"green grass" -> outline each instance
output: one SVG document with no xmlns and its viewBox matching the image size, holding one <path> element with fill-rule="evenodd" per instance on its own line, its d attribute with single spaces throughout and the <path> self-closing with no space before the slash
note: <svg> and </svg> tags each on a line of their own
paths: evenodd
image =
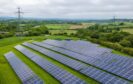
<svg viewBox="0 0 133 84">
<path fill-rule="evenodd" d="M 53 77 L 49 74 L 36 64 L 25 56 L 21 53 L 18 51 L 14 49 L 15 50 L 13 50 L 16 55 L 27 65 L 36 73 L 39 77 L 45 81 L 45 84 L 54 84 L 52 83 L 56 84 L 59 84 L 59 81 L 58 81 Z M 49 80 L 50 80 L 50 81 L 49 82 Z"/>
<path fill-rule="evenodd" d="M 119 51 L 113 50 L 112 49 L 112 53 L 117 54 L 123 56 L 125 56 L 132 57 L 128 55 Z"/>
<path fill-rule="evenodd" d="M 69 29 L 71 25 L 69 24 L 48 24 L 45 26 L 49 29 Z"/>
<path fill-rule="evenodd" d="M 19 84 L 21 83 L 17 76 L 16 76 L 14 72 L 8 63 L 4 56 L 4 54 L 10 51 L 11 51 L 15 52 L 16 56 L 17 54 L 20 59 L 21 57 L 21 61 L 22 60 L 27 64 L 28 64 L 29 67 L 34 67 L 32 68 L 42 79 L 46 78 L 45 79 L 46 81 L 50 79 L 47 79 L 46 79 L 48 75 L 48 78 L 49 78 L 52 80 L 51 76 L 50 76 L 43 71 L 39 68 L 35 66 L 35 64 L 31 62 L 27 59 L 20 53 L 16 51 L 13 47 L 18 44 L 20 44 L 26 41 L 34 40 L 41 41 L 48 38 L 51 39 L 58 39 L 56 38 L 65 39 L 70 37 L 62 36 L 36 36 L 34 37 L 20 37 L 22 38 L 13 37 L 2 39 L 0 41 L 0 84 L 10 84 L 8 83 L 13 84 Z M 71 37 L 71 39 L 79 39 L 77 38 Z M 44 72 L 43 73 L 43 74 L 40 73 Z M 55 81 L 54 79 L 53 81 Z"/>
<path fill-rule="evenodd" d="M 76 34 L 75 33 L 78 31 L 74 30 L 49 30 L 49 31 L 52 35 L 62 33 L 67 33 L 69 35 L 72 33 Z"/>
<path fill-rule="evenodd" d="M 8 38 L 0 39 L 0 48 L 3 47 L 4 47 L 8 45 L 16 44 L 17 43 L 26 41 L 33 40 L 41 41 L 47 39 L 59 39 L 57 38 L 62 39 L 68 39 L 68 38 L 76 40 L 76 39 L 80 39 L 75 37 L 59 36 L 57 36 L 51 35 L 53 36 L 49 35 L 44 35 L 46 36 L 38 36 L 24 37 L 12 37 Z"/>
<path fill-rule="evenodd" d="M 15 46 L 22 43 L 26 41 L 32 42 L 32 40 L 41 41 L 45 39 L 65 39 L 70 38 L 75 40 L 79 39 L 74 37 L 58 36 L 36 36 L 34 37 L 23 37 L 19 38 L 15 37 L 7 38 L 0 40 L 0 84 L 21 84 L 21 82 L 14 72 L 11 67 L 8 63 L 4 56 L 4 54 L 10 51 L 12 51 L 25 63 L 42 79 L 46 81 L 44 82 L 47 84 L 59 84 L 59 81 L 58 81 L 45 71 L 33 62 L 30 60 L 25 56 L 21 53 L 15 49 L 14 50 L 14 46 Z M 78 77 L 84 80 L 88 83 L 93 84 L 97 84 L 99 83 L 94 80 L 70 68 L 52 59 L 38 52 L 31 49 L 30 49 L 31 51 L 36 53 L 45 59 L 46 59 L 60 67 L 68 71 Z M 122 55 L 126 55 L 124 54 L 113 50 L 113 54 L 114 53 Z"/>
<path fill-rule="evenodd" d="M 122 30 L 122 31 L 127 32 L 131 34 L 133 34 L 133 27 L 132 29 L 130 28 L 125 28 L 123 29 Z"/>
</svg>

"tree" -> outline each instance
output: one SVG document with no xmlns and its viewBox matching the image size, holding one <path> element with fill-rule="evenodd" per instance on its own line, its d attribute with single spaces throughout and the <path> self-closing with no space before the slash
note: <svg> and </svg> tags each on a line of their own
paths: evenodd
<svg viewBox="0 0 133 84">
<path fill-rule="evenodd" d="M 89 36 L 92 38 L 100 39 L 98 38 L 100 38 L 100 34 L 98 32 L 94 32 Z"/>
<path fill-rule="evenodd" d="M 123 39 L 125 40 L 120 41 L 120 44 L 125 47 L 131 47 L 132 45 L 130 41 Z"/>
<path fill-rule="evenodd" d="M 3 37 L 2 33 L 1 35 L 0 33 L 0 39 L 4 38 Z"/>
<path fill-rule="evenodd" d="M 130 35 L 125 38 L 125 39 L 129 41 L 130 41 L 131 45 L 132 48 L 133 46 L 133 35 Z"/>
<path fill-rule="evenodd" d="M 123 25 L 126 25 L 122 22 L 118 24 L 122 26 Z"/>
</svg>

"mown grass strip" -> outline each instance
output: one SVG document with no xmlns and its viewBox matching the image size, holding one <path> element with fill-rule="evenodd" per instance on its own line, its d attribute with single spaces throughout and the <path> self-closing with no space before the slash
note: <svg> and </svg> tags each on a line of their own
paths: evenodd
<svg viewBox="0 0 133 84">
<path fill-rule="evenodd" d="M 25 56 L 20 52 L 15 49 L 14 48 L 14 53 L 27 65 L 37 74 L 40 78 L 44 80 L 45 84 L 54 84 L 52 83 L 56 84 L 59 84 L 59 81 L 58 81 L 49 74 L 36 64 L 28 58 Z"/>
<path fill-rule="evenodd" d="M 79 39 L 74 37 L 60 36 L 48 36 L 42 35 L 44 36 L 39 36 L 25 37 L 10 37 L 8 38 L 0 39 L 0 84 L 10 84 L 8 83 L 13 84 L 21 84 L 20 80 L 19 79 L 15 74 L 13 70 L 11 68 L 4 56 L 4 54 L 10 51 L 12 51 L 16 52 L 13 47 L 18 44 L 20 44 L 26 41 L 34 40 L 39 41 L 41 41 L 45 39 L 65 39 L 69 38 L 72 39 L 76 39 L 74 40 Z"/>
</svg>

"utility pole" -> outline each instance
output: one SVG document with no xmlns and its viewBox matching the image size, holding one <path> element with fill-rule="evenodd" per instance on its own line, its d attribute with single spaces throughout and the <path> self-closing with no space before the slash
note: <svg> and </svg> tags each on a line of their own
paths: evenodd
<svg viewBox="0 0 133 84">
<path fill-rule="evenodd" d="M 24 12 L 21 12 L 21 8 L 19 6 L 17 9 L 17 12 L 16 12 L 18 16 L 18 21 L 17 19 L 18 23 L 18 25 L 17 28 L 18 26 L 17 31 L 18 33 L 21 32 L 20 26 L 21 22 L 21 14 Z"/>
<path fill-rule="evenodd" d="M 113 22 L 115 26 L 116 19 L 115 15 L 113 18 Z"/>
</svg>

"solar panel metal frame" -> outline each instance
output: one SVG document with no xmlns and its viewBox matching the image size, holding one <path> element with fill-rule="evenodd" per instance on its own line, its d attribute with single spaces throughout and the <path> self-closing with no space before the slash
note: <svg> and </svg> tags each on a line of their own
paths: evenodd
<svg viewBox="0 0 133 84">
<path fill-rule="evenodd" d="M 16 56 L 13 52 L 9 52 L 5 54 L 5 56 L 12 68 L 20 79 L 23 84 L 44 84 L 43 80 L 40 79 L 31 69 L 18 58 Z"/>
<path fill-rule="evenodd" d="M 46 60 L 34 53 L 23 47 L 19 45 L 17 46 L 15 46 L 15 48 L 29 58 L 37 64 L 42 68 L 45 70 L 58 80 L 63 84 L 67 84 L 66 81 L 63 80 L 67 80 L 71 81 L 69 80 L 73 81 L 73 84 L 79 84 L 77 82 L 79 81 L 75 81 L 73 80 L 78 80 L 82 81 L 81 84 L 86 84 L 85 81 L 84 81 L 73 75 L 65 70 L 64 70 L 59 67 L 58 67 L 50 62 Z M 32 57 L 29 55 L 35 56 L 31 58 Z M 61 74 L 60 75 L 60 76 L 57 75 Z M 68 84 L 70 84 L 69 81 Z M 66 74 L 68 75 L 65 75 Z"/>
<path fill-rule="evenodd" d="M 53 51 L 49 52 L 48 51 L 51 51 L 40 47 L 40 49 L 38 49 L 37 47 L 36 48 L 30 47 L 30 46 L 26 46 L 36 50 L 40 52 L 43 54 L 47 55 L 47 56 L 50 56 L 51 58 L 55 59 L 55 57 L 57 57 L 58 56 L 58 59 L 60 57 L 60 58 L 63 57 L 64 59 L 71 59 L 67 57 L 65 57 L 59 54 L 58 54 L 55 56 L 56 53 L 53 54 L 53 56 L 51 56 L 49 54 L 46 54 L 48 52 L 48 53 L 52 53 Z M 97 77 L 98 74 L 97 75 L 95 75 L 95 77 L 92 77 L 91 75 L 94 75 L 92 73 L 91 74 L 87 75 L 88 72 L 86 72 L 84 73 L 84 72 L 82 72 L 83 70 L 85 70 L 85 69 L 83 69 L 81 72 L 79 69 L 78 71 L 80 71 L 81 73 L 82 73 L 100 82 L 100 80 L 95 79 L 95 77 Z M 56 60 L 76 70 L 71 64 L 70 65 L 68 60 L 68 64 L 67 63 L 63 63 L 64 61 Z M 90 67 L 91 69 L 94 69 L 95 71 L 101 71 L 102 72 L 102 71 L 93 67 Z M 116 79 L 118 79 L 118 80 L 124 80 L 118 77 L 116 77 L 112 75 L 112 77 L 115 77 Z M 89 67 L 89 66 L 85 66 L 85 67 Z M 109 74 L 109 73 L 106 73 L 106 74 Z M 102 83 L 105 83 L 105 82 L 102 82 Z M 106 82 L 109 81 L 107 80 Z M 34 46 L 36 46 L 35 44 Z M 81 67 L 84 68 L 84 67 Z M 89 70 L 89 71 L 91 71 Z M 32 44 L 31 44 L 32 45 Z M 39 47 L 39 46 L 38 47 Z M 75 60 L 76 61 L 76 60 Z M 78 62 L 78 61 L 77 61 Z M 79 62 L 80 63 L 80 62 Z M 82 63 L 81 63 L 82 64 Z M 95 73 L 95 72 L 94 72 Z M 105 73 L 105 72 L 104 73 Z"/>
<path fill-rule="evenodd" d="M 133 79 L 132 76 L 133 74 L 130 74 L 131 77 L 127 77 L 125 75 L 122 74 L 119 74 L 119 73 L 113 72 L 113 70 L 110 69 L 107 69 L 105 67 L 103 67 L 103 65 L 106 65 L 107 66 L 106 63 L 103 62 L 103 63 L 101 63 L 101 65 L 100 65 L 100 63 L 97 63 L 97 64 L 94 63 L 92 61 L 87 61 L 83 59 L 83 60 L 81 58 L 78 58 L 78 60 L 81 60 L 87 63 L 92 64 L 94 65 L 101 68 L 102 69 L 106 70 L 105 70 L 113 73 L 132 81 Z M 63 53 L 63 54 L 67 54 L 68 56 L 73 56 L 68 53 Z M 132 63 L 132 60 L 129 59 L 129 62 L 131 64 Z M 50 49 L 54 50 L 55 47 L 51 48 Z M 77 58 L 77 56 L 74 57 L 74 58 Z M 119 59 L 119 57 L 115 57 Z M 118 68 L 118 66 L 114 68 Z M 123 69 L 126 69 L 125 67 Z M 127 60 L 126 62 L 128 62 Z M 56 48 L 55 51 L 56 51 Z M 74 52 L 71 52 L 74 53 Z M 123 58 L 124 59 L 125 57 Z M 101 60 L 104 61 L 104 60 Z M 111 66 L 114 67 L 114 66 Z M 59 49 L 58 50 L 59 51 Z M 114 54 L 113 54 L 115 56 Z M 86 59 L 88 59 L 86 58 Z M 128 58 L 127 59 L 128 60 Z M 116 66 L 115 64 L 114 64 Z M 47 44 L 48 45 L 48 44 Z M 67 50 L 66 50 L 67 51 Z M 68 54 L 69 54 L 69 55 Z M 74 55 L 73 55 L 74 56 Z M 109 58 L 108 58 L 109 59 Z M 90 59 L 89 59 L 90 60 Z M 102 66 L 101 65 L 102 65 Z M 131 66 L 132 66 L 132 65 Z M 109 67 L 109 66 L 108 66 Z M 121 68 L 122 69 L 122 68 Z M 115 70 L 115 69 L 114 69 Z M 132 79 L 131 78 L 132 78 Z"/>
</svg>

